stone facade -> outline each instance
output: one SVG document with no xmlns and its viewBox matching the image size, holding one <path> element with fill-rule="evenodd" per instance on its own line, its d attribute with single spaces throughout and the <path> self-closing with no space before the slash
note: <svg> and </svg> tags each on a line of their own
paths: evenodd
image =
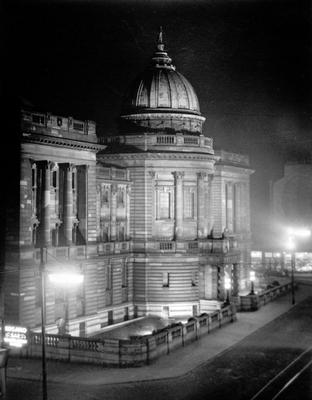
<svg viewBox="0 0 312 400">
<path fill-rule="evenodd" d="M 213 151 L 213 140 L 201 134 L 205 118 L 201 115 L 196 94 L 189 82 L 175 70 L 160 37 L 152 63 L 131 89 L 121 114 L 119 136 L 97 138 L 95 123 L 28 111 L 23 111 L 21 121 L 21 170 L 18 208 L 13 204 L 8 214 L 5 275 L 6 320 L 33 328 L 40 326 L 40 260 L 42 256 L 48 273 L 59 269 L 74 268 L 84 274 L 84 285 L 66 291 L 56 288 L 47 279 L 46 298 L 46 321 L 50 332 L 68 332 L 75 335 L 88 335 L 101 330 L 104 326 L 130 318 L 150 314 L 171 318 L 187 317 L 211 310 L 225 299 L 224 282 L 227 277 L 231 283 L 230 297 L 237 300 L 240 287 L 245 289 L 250 250 L 249 182 L 251 172 L 248 157 L 223 151 Z"/>
</svg>

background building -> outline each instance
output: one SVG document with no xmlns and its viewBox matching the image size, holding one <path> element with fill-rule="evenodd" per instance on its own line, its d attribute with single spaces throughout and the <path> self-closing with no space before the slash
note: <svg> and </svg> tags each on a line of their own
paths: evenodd
<svg viewBox="0 0 312 400">
<path fill-rule="evenodd" d="M 249 181 L 251 172 L 248 157 L 224 151 L 214 151 L 212 139 L 201 134 L 205 118 L 201 115 L 196 93 L 184 76 L 177 72 L 164 48 L 160 33 L 156 51 L 148 68 L 134 83 L 127 95 L 120 119 L 119 135 L 97 139 L 95 123 L 23 110 L 20 130 L 21 154 L 19 189 L 12 198 L 7 218 L 5 273 L 5 306 L 6 320 L 33 328 L 40 325 L 40 283 L 39 276 L 40 248 L 44 248 L 44 259 L 49 273 L 61 268 L 75 268 L 85 275 L 84 286 L 66 291 L 57 289 L 48 283 L 46 302 L 47 325 L 50 331 L 68 332 L 75 335 L 92 334 L 107 325 L 126 320 L 130 317 L 151 314 L 169 318 L 187 317 L 208 311 L 224 300 L 224 282 L 227 277 L 231 282 L 231 298 L 236 301 L 239 289 L 246 289 L 250 255 L 250 230 Z"/>
</svg>

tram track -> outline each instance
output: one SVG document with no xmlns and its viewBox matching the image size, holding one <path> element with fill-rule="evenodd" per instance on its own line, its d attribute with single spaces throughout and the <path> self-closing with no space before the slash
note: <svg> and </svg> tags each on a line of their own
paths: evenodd
<svg viewBox="0 0 312 400">
<path fill-rule="evenodd" d="M 309 347 L 297 357 L 274 377 L 261 388 L 257 393 L 253 395 L 250 400 L 277 400 L 283 398 L 281 397 L 290 387 L 312 364 L 312 347 Z"/>
</svg>

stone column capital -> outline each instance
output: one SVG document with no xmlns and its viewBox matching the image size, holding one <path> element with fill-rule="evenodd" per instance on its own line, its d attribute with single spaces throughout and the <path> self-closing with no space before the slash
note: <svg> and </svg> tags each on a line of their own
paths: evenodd
<svg viewBox="0 0 312 400">
<path fill-rule="evenodd" d="M 182 180 L 182 177 L 183 179 L 185 173 L 182 171 L 175 171 L 171 174 L 173 174 L 176 180 Z"/>
<path fill-rule="evenodd" d="M 208 174 L 205 172 L 198 172 L 197 175 L 198 179 L 201 180 L 205 179 L 206 178 Z"/>
<path fill-rule="evenodd" d="M 65 170 L 70 171 L 72 171 L 74 168 L 74 164 L 70 163 L 64 163 L 63 165 Z"/>
<path fill-rule="evenodd" d="M 112 184 L 111 187 L 111 193 L 112 195 L 116 195 L 117 193 L 118 188 L 117 184 Z"/>
</svg>

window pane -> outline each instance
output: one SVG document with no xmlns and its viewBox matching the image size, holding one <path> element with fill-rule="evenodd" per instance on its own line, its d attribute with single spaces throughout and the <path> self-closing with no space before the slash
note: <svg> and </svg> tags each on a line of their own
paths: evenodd
<svg viewBox="0 0 312 400">
<path fill-rule="evenodd" d="M 189 188 L 185 188 L 184 193 L 184 217 L 187 218 L 194 218 L 194 214 L 195 198 L 195 193 Z"/>
<path fill-rule="evenodd" d="M 170 217 L 170 193 L 162 192 L 160 192 L 159 195 L 159 219 L 169 219 Z"/>
</svg>

